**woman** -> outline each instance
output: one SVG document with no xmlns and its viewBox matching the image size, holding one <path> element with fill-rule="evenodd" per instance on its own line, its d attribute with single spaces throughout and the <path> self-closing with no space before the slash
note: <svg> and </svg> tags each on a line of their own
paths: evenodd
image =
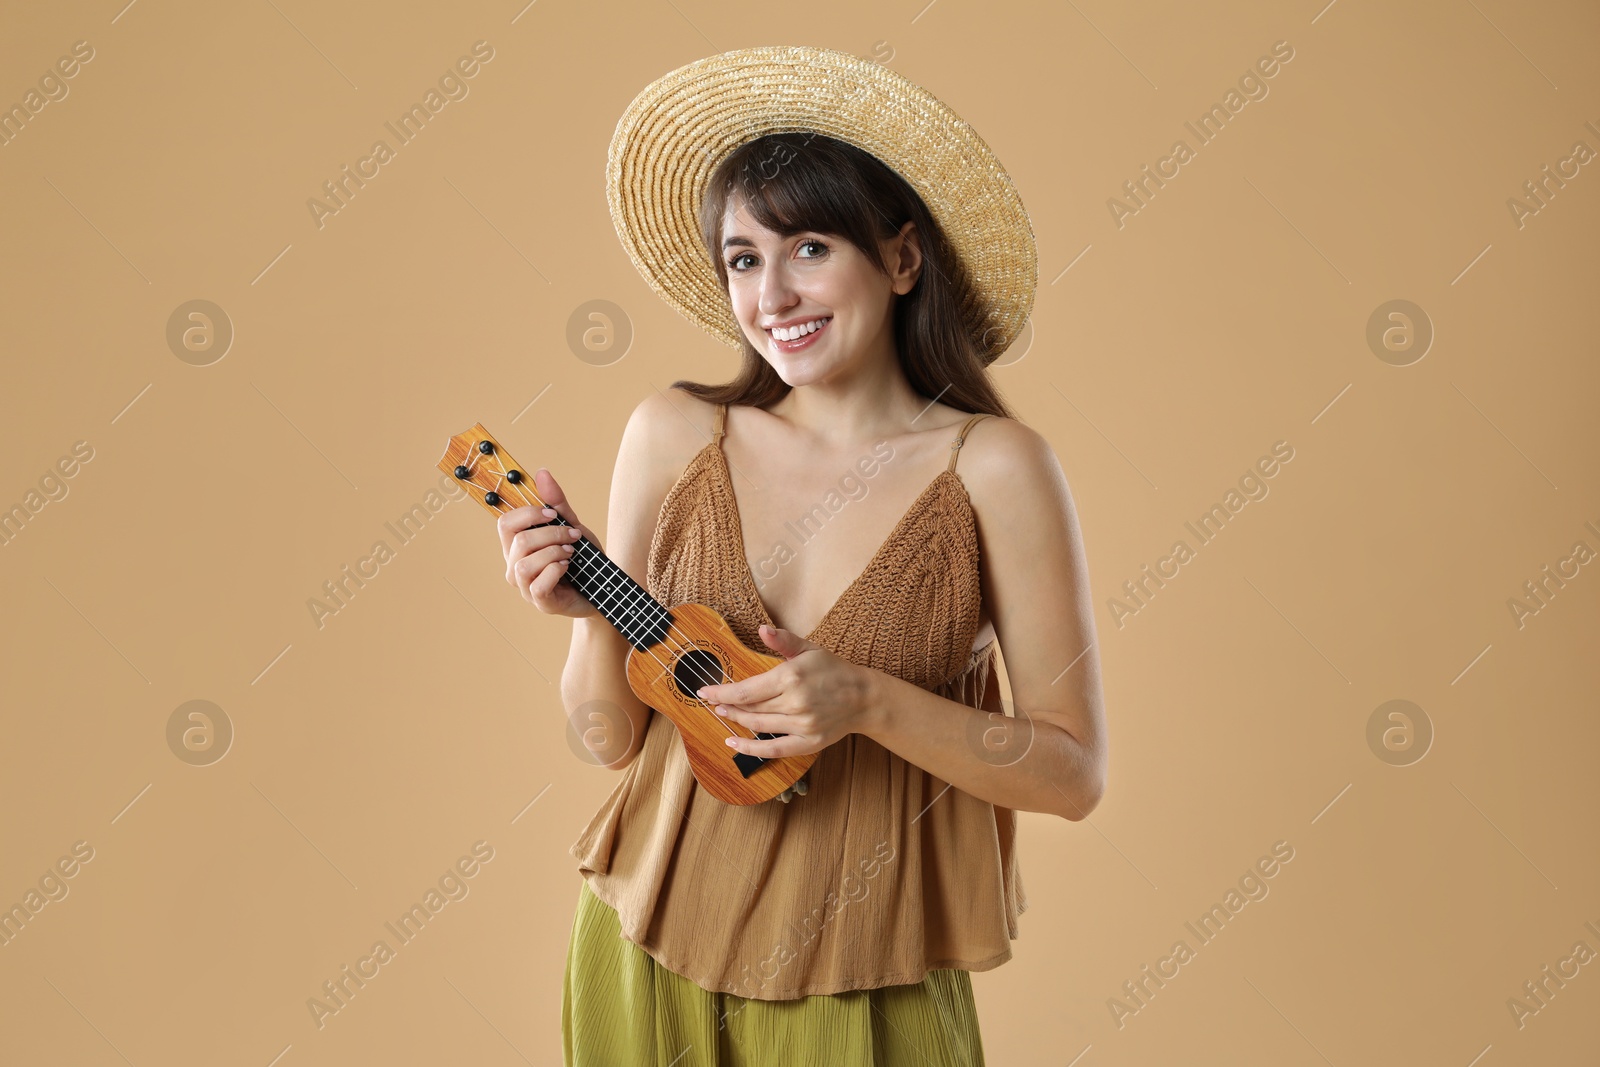
<svg viewBox="0 0 1600 1067">
<path fill-rule="evenodd" d="M 663 602 L 714 606 L 748 647 L 784 657 L 772 671 L 699 691 L 719 713 L 768 739 L 738 739 L 737 750 L 762 757 L 819 753 L 784 802 L 728 806 L 697 787 L 673 724 L 634 697 L 621 671 L 627 643 L 562 577 L 570 562 L 569 531 L 522 507 L 499 521 L 508 579 L 539 610 L 576 619 L 562 695 L 595 758 L 624 776 L 572 848 L 584 877 L 567 960 L 562 1023 L 567 1064 L 982 1064 L 983 1055 L 969 973 L 1006 962 L 1026 902 L 1015 857 L 1017 809 L 1083 819 L 1103 794 L 1106 760 L 1102 699 L 1081 537 L 1064 476 L 1046 441 L 1011 418 L 984 370 L 1017 335 L 1031 306 L 1035 275 L 1032 233 L 1009 181 L 982 141 L 925 90 L 876 65 L 820 48 L 760 48 L 722 54 L 670 73 L 638 96 L 618 126 L 607 172 L 611 209 L 625 248 L 662 297 L 744 355 L 738 375 L 721 387 L 681 381 L 642 402 L 625 430 L 613 481 L 608 556 Z M 535 472 L 537 494 L 593 542 L 549 471 Z M 1018 716 L 1003 716 L 993 658 L 1002 641 Z"/>
</svg>

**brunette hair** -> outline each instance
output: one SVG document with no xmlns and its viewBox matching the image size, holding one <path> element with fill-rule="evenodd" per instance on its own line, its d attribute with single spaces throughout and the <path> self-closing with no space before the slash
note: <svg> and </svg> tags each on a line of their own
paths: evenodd
<svg viewBox="0 0 1600 1067">
<path fill-rule="evenodd" d="M 924 261 L 918 279 L 908 294 L 894 295 L 893 334 L 898 361 L 911 387 L 920 395 L 966 411 L 1014 418 L 992 381 L 961 313 L 961 295 L 966 289 L 964 267 L 919 195 L 900 175 L 871 154 L 848 143 L 813 132 L 769 134 L 740 145 L 712 174 L 699 212 L 702 237 L 725 293 L 728 288 L 727 268 L 720 253 L 724 212 L 735 195 L 764 227 L 787 237 L 806 230 L 840 237 L 861 250 L 882 273 L 889 273 L 878 242 L 893 237 L 907 220 L 915 222 Z M 739 371 L 730 382 L 714 385 L 679 379 L 671 385 L 708 402 L 763 407 L 780 399 L 792 389 L 744 337 Z"/>
</svg>

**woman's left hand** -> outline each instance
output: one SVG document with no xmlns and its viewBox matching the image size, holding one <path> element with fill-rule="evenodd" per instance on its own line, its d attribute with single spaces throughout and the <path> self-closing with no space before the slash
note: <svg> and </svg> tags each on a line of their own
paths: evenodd
<svg viewBox="0 0 1600 1067">
<path fill-rule="evenodd" d="M 781 733 L 789 736 L 764 740 L 740 736 L 729 738 L 733 750 L 765 758 L 802 755 L 820 751 L 852 732 L 863 732 L 871 688 L 870 669 L 851 662 L 787 630 L 762 625 L 760 634 L 764 642 L 786 659 L 784 663 L 740 681 L 702 687 L 697 692 L 718 714 L 755 732 Z"/>
</svg>

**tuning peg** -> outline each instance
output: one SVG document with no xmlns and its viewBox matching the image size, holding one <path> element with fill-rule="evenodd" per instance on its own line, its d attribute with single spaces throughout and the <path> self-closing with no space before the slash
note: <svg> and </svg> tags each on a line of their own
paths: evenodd
<svg viewBox="0 0 1600 1067">
<path fill-rule="evenodd" d="M 523 477 L 522 473 L 516 469 L 510 469 L 506 475 L 507 481 L 513 484 L 517 484 L 521 482 Z"/>
<path fill-rule="evenodd" d="M 489 441 L 485 440 L 478 443 L 478 450 L 483 454 L 491 454 L 494 450 L 494 445 Z"/>
<path fill-rule="evenodd" d="M 469 477 L 470 473 L 469 469 L 463 465 L 459 465 L 454 468 L 454 476 L 459 479 L 465 480 Z"/>
</svg>

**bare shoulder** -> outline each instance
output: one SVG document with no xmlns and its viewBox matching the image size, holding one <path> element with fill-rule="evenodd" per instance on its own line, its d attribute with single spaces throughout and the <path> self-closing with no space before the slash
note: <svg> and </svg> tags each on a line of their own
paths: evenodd
<svg viewBox="0 0 1600 1067">
<path fill-rule="evenodd" d="M 623 432 L 613 473 L 605 552 L 632 577 L 643 581 L 648 553 L 662 503 L 695 454 L 710 441 L 716 407 L 678 389 L 652 390 L 636 405 Z"/>
<path fill-rule="evenodd" d="M 711 440 L 716 406 L 679 389 L 671 388 L 666 390 L 653 390 L 639 402 L 630 420 L 639 422 L 639 428 L 656 448 L 668 453 L 661 458 L 669 461 L 675 459 L 682 465 Z"/>
<path fill-rule="evenodd" d="M 1032 428 L 1014 419 L 991 415 L 974 423 L 967 431 L 958 460 L 958 468 L 975 493 L 990 484 L 1011 478 L 1037 476 L 1052 468 L 1059 471 L 1061 466 L 1049 441 Z"/>
<path fill-rule="evenodd" d="M 1044 515 L 1070 513 L 1072 505 L 1064 471 L 1051 443 L 1034 429 L 1014 419 L 994 416 L 977 421 L 968 431 L 956 466 L 981 525 L 1028 523 Z"/>
</svg>

